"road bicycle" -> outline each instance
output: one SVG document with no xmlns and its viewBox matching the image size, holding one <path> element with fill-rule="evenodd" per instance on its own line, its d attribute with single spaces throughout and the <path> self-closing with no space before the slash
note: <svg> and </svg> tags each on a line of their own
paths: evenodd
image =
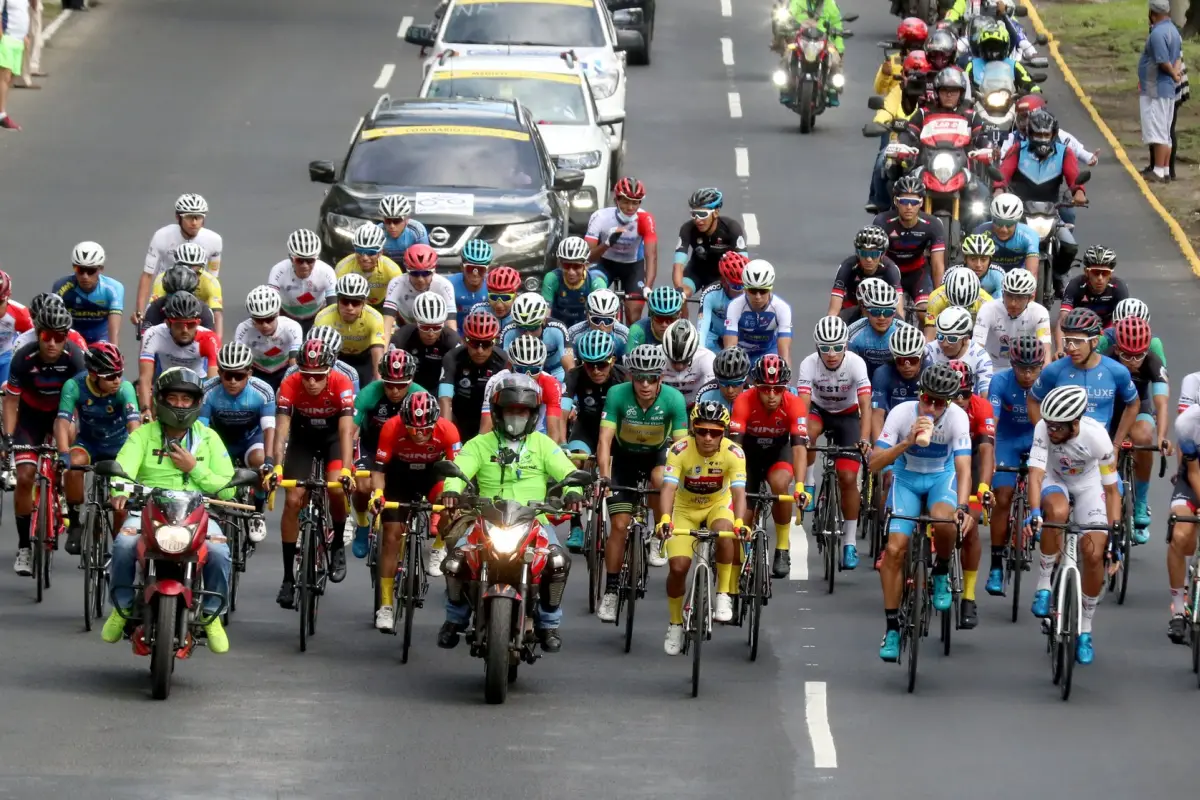
<svg viewBox="0 0 1200 800">
<path fill-rule="evenodd" d="M 747 643 L 750 649 L 750 661 L 756 661 L 759 647 L 762 610 L 768 605 L 772 591 L 772 581 L 768 555 L 767 520 L 771 519 L 772 507 L 775 502 L 796 502 L 791 495 L 776 495 L 770 491 L 769 485 L 763 482 L 758 493 L 747 492 L 747 500 L 754 503 L 751 524 L 752 531 L 750 540 L 741 544 L 742 565 L 738 580 L 739 592 L 734 598 L 733 618 L 738 626 L 747 627 Z M 802 508 L 797 513 L 802 514 Z"/>
<path fill-rule="evenodd" d="M 261 512 L 245 510 L 254 508 L 254 497 L 257 487 L 241 486 L 236 490 L 234 502 L 238 507 L 227 505 L 213 506 L 210 511 L 218 521 L 227 538 L 231 561 L 227 608 L 223 616 L 223 624 L 227 626 L 231 623 L 232 614 L 236 608 L 241 576 L 246 570 L 250 556 L 255 552 L 256 546 L 250 539 L 249 532 L 251 522 L 262 519 Z"/>
<path fill-rule="evenodd" d="M 1186 582 L 1187 595 L 1185 609 L 1190 642 L 1192 672 L 1196 675 L 1200 686 L 1200 550 L 1189 559 Z M 1200 517 L 1172 513 L 1168 519 L 1167 534 L 1167 542 L 1170 543 L 1175 525 L 1180 522 L 1195 525 L 1200 524 Z"/>
<path fill-rule="evenodd" d="M 398 560 L 393 587 L 393 607 L 403 620 L 401 664 L 407 664 L 412 640 L 412 627 L 416 609 L 423 607 L 429 586 L 424 551 L 425 542 L 430 539 L 431 515 L 442 511 L 445 507 L 422 500 L 412 502 L 384 502 L 382 510 L 400 509 L 408 512 L 401 556 Z M 381 516 L 377 514 L 375 528 L 381 526 Z M 397 635 L 395 625 L 389 633 Z M 377 591 L 376 605 L 380 604 Z"/>
<path fill-rule="evenodd" d="M 703 528 L 695 530 L 677 529 L 672 531 L 671 536 L 694 536 L 692 576 L 686 587 L 683 610 L 683 622 L 685 633 L 683 653 L 692 655 L 692 698 L 699 695 L 702 644 L 711 638 L 713 626 L 713 602 L 715 594 L 713 559 L 714 541 L 719 538 L 733 538 L 737 535 L 732 531 L 712 531 Z"/>
<path fill-rule="evenodd" d="M 818 550 L 824 557 L 824 577 L 829 593 L 833 593 L 837 573 L 842 570 L 841 539 L 844 523 L 841 491 L 836 468 L 836 459 L 854 459 L 867 468 L 862 452 L 855 446 L 815 445 L 808 448 L 808 452 L 822 454 L 822 472 L 814 512 L 811 532 L 816 539 Z M 830 441 L 829 433 L 825 433 L 826 441 Z"/>
<path fill-rule="evenodd" d="M 1035 537 L 1026 535 L 1024 528 L 1024 521 L 1028 512 L 1028 466 L 1026 453 L 1017 467 L 996 466 L 996 473 L 1014 473 L 1016 477 L 1006 537 L 1006 552 L 1004 562 L 1004 581 L 1007 592 L 1011 588 L 1012 599 L 1011 622 L 1016 623 L 1019 617 L 1021 594 L 1021 586 L 1023 573 L 1030 571 L 1034 553 Z"/>
<path fill-rule="evenodd" d="M 299 599 L 298 607 L 300 619 L 300 651 L 306 652 L 308 639 L 315 635 L 320 598 L 324 595 L 329 581 L 329 551 L 334 533 L 327 489 L 341 487 L 340 482 L 325 480 L 324 464 L 320 458 L 313 458 L 308 480 L 282 479 L 278 484 L 280 488 L 303 488 L 308 490 L 307 504 L 299 513 L 299 533 L 295 569 L 295 576 Z"/>
<path fill-rule="evenodd" d="M 620 572 L 616 618 L 613 624 L 620 625 L 623 611 L 625 624 L 624 649 L 626 653 L 631 651 L 633 627 L 637 601 L 645 596 L 648 579 L 648 567 L 652 537 L 650 518 L 649 497 L 659 495 L 659 490 L 653 489 L 650 480 L 642 478 L 635 487 L 612 486 L 610 491 L 636 493 L 635 512 L 626 531 L 626 544 Z M 604 550 L 602 545 L 598 553 L 600 573 L 604 571 Z M 603 576 L 601 576 L 601 593 L 603 589 Z M 607 511 L 603 521 L 607 523 Z"/>
<path fill-rule="evenodd" d="M 34 507 L 30 522 L 30 538 L 32 554 L 32 573 L 36 586 L 35 596 L 38 603 L 43 601 L 44 591 L 50 588 L 54 553 L 57 549 L 67 521 L 65 504 L 62 493 L 62 469 L 59 465 L 57 447 L 52 444 L 36 445 L 14 445 L 11 449 L 13 453 L 29 452 L 37 455 L 34 488 Z"/>
<path fill-rule="evenodd" d="M 91 631 L 95 620 L 103 619 L 108 593 L 109 576 L 108 571 L 111 547 L 115 534 L 109 482 L 93 476 L 80 509 L 81 548 L 79 569 L 84 572 L 84 622 L 86 631 Z M 91 473 L 94 469 L 90 464 L 77 467 L 79 471 Z"/>
<path fill-rule="evenodd" d="M 1131 566 L 1131 554 L 1134 543 L 1134 508 L 1135 454 L 1139 452 L 1160 452 L 1158 445 L 1137 445 L 1127 441 L 1118 448 L 1117 468 L 1123 490 L 1120 526 L 1112 538 L 1109 563 L 1108 592 L 1117 592 L 1117 604 L 1123 606 L 1126 596 Z M 1166 456 L 1160 453 L 1159 479 L 1165 476 L 1167 465 Z"/>
</svg>

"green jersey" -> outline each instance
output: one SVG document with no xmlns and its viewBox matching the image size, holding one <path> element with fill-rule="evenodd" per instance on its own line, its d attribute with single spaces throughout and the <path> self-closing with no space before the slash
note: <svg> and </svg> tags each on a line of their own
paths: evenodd
<svg viewBox="0 0 1200 800">
<path fill-rule="evenodd" d="M 657 396 L 648 408 L 644 409 L 638 403 L 633 383 L 629 382 L 612 387 L 607 393 L 600 423 L 601 428 L 615 429 L 615 443 L 621 450 L 643 454 L 659 451 L 675 437 L 685 435 L 688 428 L 686 402 L 683 394 L 673 387 L 662 384 Z"/>
<path fill-rule="evenodd" d="M 1097 347 L 1097 351 L 1103 355 L 1110 355 L 1115 346 L 1115 334 L 1110 327 L 1100 338 Z M 1157 356 L 1165 369 L 1168 366 L 1161 340 L 1157 336 L 1153 336 L 1150 345 L 1150 352 Z"/>
<path fill-rule="evenodd" d="M 126 474 L 138 483 L 154 488 L 204 492 L 208 494 L 219 493 L 234 476 L 234 468 L 226 447 L 215 432 L 200 422 L 195 423 L 178 444 L 196 457 L 196 467 L 186 474 L 175 466 L 164 446 L 164 433 L 160 423 L 156 421 L 141 426 L 132 432 L 121 448 L 116 459 Z M 232 498 L 233 490 L 228 490 L 223 496 Z"/>
<path fill-rule="evenodd" d="M 498 432 L 493 431 L 475 437 L 468 441 L 454 458 L 454 462 L 468 478 L 477 480 L 480 497 L 510 499 L 525 504 L 545 500 L 548 483 L 560 481 L 575 469 L 571 461 L 554 441 L 540 432 L 530 433 L 520 445 L 514 462 L 502 467 L 497 457 L 505 441 Z M 444 492 L 460 493 L 466 484 L 459 478 L 447 478 L 444 484 Z M 565 490 L 578 493 L 579 488 Z"/>
<path fill-rule="evenodd" d="M 379 435 L 385 422 L 398 414 L 400 403 L 390 403 L 385 392 L 385 384 L 383 380 L 376 380 L 366 386 L 356 395 L 354 403 L 354 422 L 360 429 L 361 444 L 360 451 L 364 454 L 373 454 L 376 449 Z M 415 382 L 410 385 L 408 394 L 428 391 Z"/>
</svg>

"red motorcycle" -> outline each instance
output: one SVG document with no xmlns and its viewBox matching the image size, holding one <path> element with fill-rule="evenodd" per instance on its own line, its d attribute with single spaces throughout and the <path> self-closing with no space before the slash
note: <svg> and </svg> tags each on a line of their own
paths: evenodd
<svg viewBox="0 0 1200 800">
<path fill-rule="evenodd" d="M 784 38 L 793 38 L 783 46 L 786 57 L 784 68 L 773 73 L 773 81 L 779 90 L 788 86 L 792 100 L 788 107 L 800 117 L 800 132 L 809 134 L 815 125 L 815 120 L 827 107 L 829 86 L 839 91 L 845 86 L 844 74 L 830 72 L 829 35 L 816 20 L 808 19 L 796 25 L 786 4 L 780 3 L 772 11 L 772 25 L 774 46 L 779 47 Z M 855 14 L 845 14 L 842 22 L 852 22 L 859 17 Z M 843 29 L 837 33 L 843 38 L 850 38 L 854 33 Z"/>
</svg>

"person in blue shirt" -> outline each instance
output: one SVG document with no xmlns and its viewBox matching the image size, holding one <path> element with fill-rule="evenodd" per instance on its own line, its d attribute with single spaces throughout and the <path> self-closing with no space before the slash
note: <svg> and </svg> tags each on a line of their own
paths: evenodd
<svg viewBox="0 0 1200 800">
<path fill-rule="evenodd" d="M 981 289 L 994 299 L 1001 299 L 1003 282 L 1006 271 L 992 262 L 997 247 L 991 235 L 974 233 L 966 236 L 962 241 L 961 250 L 965 264 L 979 279 Z M 955 267 L 948 268 L 947 273 Z"/>
<path fill-rule="evenodd" d="M 468 311 L 468 315 L 477 310 L 487 311 L 499 321 L 502 328 L 513 321 L 512 310 L 517 296 L 521 289 L 522 283 L 521 277 L 517 270 L 508 266 L 500 266 L 489 270 L 486 275 L 487 296 L 485 301 L 472 306 Z"/>
<path fill-rule="evenodd" d="M 1040 239 L 1036 232 L 1022 221 L 1024 217 L 1024 205 L 1020 198 L 1011 193 L 1001 193 L 994 198 L 991 205 L 991 221 L 983 223 L 976 227 L 974 233 L 988 236 L 996 246 L 990 263 L 1001 268 L 1006 272 L 1021 266 L 1037 276 L 1040 259 Z"/>
<path fill-rule="evenodd" d="M 547 354 L 544 369 L 561 383 L 565 380 L 566 372 L 575 366 L 574 356 L 567 349 L 567 328 L 558 321 L 549 319 L 550 306 L 540 294 L 529 292 L 519 295 L 512 305 L 512 322 L 502 328 L 500 335 L 500 347 L 506 350 L 519 335 L 531 335 L 542 340 L 546 344 Z"/>
<path fill-rule="evenodd" d="M 892 334 L 898 325 L 906 324 L 895 319 L 899 297 L 895 288 L 879 278 L 868 278 L 859 285 L 858 296 L 865 316 L 851 324 L 849 333 L 848 349 L 863 358 L 867 365 L 868 375 L 873 382 L 877 369 L 893 360 L 890 342 Z"/>
<path fill-rule="evenodd" d="M 725 329 L 726 312 L 730 302 L 743 293 L 743 270 L 749 259 L 741 252 L 731 251 L 724 254 L 718 263 L 720 279 L 719 284 L 712 284 L 703 290 L 700 297 L 701 312 L 697 328 L 704 338 L 703 347 L 715 352 L 720 348 Z"/>
<path fill-rule="evenodd" d="M 709 401 L 720 402 L 727 410 L 732 411 L 734 401 L 744 390 L 752 365 L 745 351 L 737 346 L 718 351 L 713 363 L 714 380 L 704 384 L 697 391 L 697 404 Z M 787 387 L 794 393 L 794 387 Z"/>
<path fill-rule="evenodd" d="M 1150 145 L 1153 153 L 1153 177 L 1165 183 L 1170 177 L 1170 160 L 1174 109 L 1177 87 L 1182 79 L 1182 39 L 1180 33 L 1171 20 L 1169 0 L 1150 0 L 1148 13 L 1151 27 L 1138 63 L 1139 101 L 1143 141 Z"/>
<path fill-rule="evenodd" d="M 613 336 L 615 358 L 619 361 L 624 357 L 630 329 L 617 320 L 621 304 L 621 300 L 615 292 L 609 289 L 601 289 L 588 294 L 586 317 L 583 321 L 569 327 L 567 331 L 567 346 L 573 353 L 578 339 L 591 330 L 600 330 Z"/>
<path fill-rule="evenodd" d="M 204 386 L 204 395 L 199 419 L 218 434 L 235 463 L 239 462 L 252 469 L 258 469 L 266 465 L 266 454 L 272 450 L 276 408 L 274 392 L 266 382 L 251 376 L 253 353 L 245 344 L 230 342 L 222 346 L 218 354 L 218 376 L 207 381 Z"/>
<path fill-rule="evenodd" d="M 62 278 L 54 283 L 51 291 L 62 299 L 72 317 L 72 326 L 89 345 L 99 341 L 109 341 L 116 344 L 118 340 L 124 297 L 124 287 L 119 281 L 102 274 L 106 258 L 104 249 L 96 242 L 84 241 L 76 245 L 72 254 L 73 275 Z"/>
<path fill-rule="evenodd" d="M 607 288 L 607 280 L 602 272 L 588 270 L 591 247 L 581 236 L 567 236 L 558 246 L 557 253 L 558 267 L 544 275 L 540 289 L 541 295 L 550 305 L 552 318 L 561 322 L 569 328 L 585 320 L 587 310 L 587 301 L 590 294 Z"/>
<path fill-rule="evenodd" d="M 412 212 L 411 202 L 404 195 L 392 194 L 383 197 L 378 205 L 385 237 L 382 254 L 401 264 L 405 251 L 413 244 L 431 244 L 424 224 L 414 219 L 410 219 Z"/>
<path fill-rule="evenodd" d="M 486 274 L 493 258 L 493 249 L 486 241 L 479 239 L 472 239 L 465 243 L 461 252 L 462 272 L 448 276 L 454 292 L 458 330 L 462 330 L 463 323 L 467 314 L 474 306 L 487 302 L 487 288 L 485 282 Z"/>
</svg>

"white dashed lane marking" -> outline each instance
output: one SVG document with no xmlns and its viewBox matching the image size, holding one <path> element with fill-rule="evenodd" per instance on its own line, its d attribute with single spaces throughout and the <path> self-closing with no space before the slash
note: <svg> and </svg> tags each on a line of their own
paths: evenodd
<svg viewBox="0 0 1200 800">
<path fill-rule="evenodd" d="M 806 532 L 802 525 L 793 524 L 790 540 L 791 554 L 791 562 L 789 576 L 789 580 L 798 581 L 807 581 L 809 577 L 808 564 L 809 545 Z"/>
<path fill-rule="evenodd" d="M 374 89 L 382 89 L 386 88 L 394 73 L 395 69 L 395 64 L 384 64 L 379 75 L 379 76 L 374 84 Z"/>
<path fill-rule="evenodd" d="M 735 147 L 735 153 L 736 173 L 738 177 L 744 178 L 749 177 L 749 167 L 748 150 L 744 147 Z"/>
<path fill-rule="evenodd" d="M 818 769 L 837 769 L 837 757 L 836 748 L 829 724 L 825 682 L 805 682 L 806 704 L 806 719 L 814 757 L 814 767 Z"/>
<path fill-rule="evenodd" d="M 723 17 L 731 17 L 732 13 L 731 0 L 720 0 L 721 12 Z"/>
<path fill-rule="evenodd" d="M 757 247 L 760 243 L 760 237 L 756 214 L 751 212 L 743 213 L 743 225 L 746 237 L 746 243 L 748 247 Z"/>
<path fill-rule="evenodd" d="M 397 37 L 402 39 L 413 23 L 414 19 L 411 15 L 403 17 L 397 33 Z"/>
<path fill-rule="evenodd" d="M 728 99 L 731 118 L 738 119 L 742 117 L 742 109 L 740 97 L 740 94 L 736 92 L 730 92 L 728 95 Z"/>
<path fill-rule="evenodd" d="M 730 66 L 734 65 L 733 48 L 733 44 L 731 39 L 727 37 L 722 37 L 721 42 L 722 56 L 723 62 L 726 66 Z"/>
</svg>

